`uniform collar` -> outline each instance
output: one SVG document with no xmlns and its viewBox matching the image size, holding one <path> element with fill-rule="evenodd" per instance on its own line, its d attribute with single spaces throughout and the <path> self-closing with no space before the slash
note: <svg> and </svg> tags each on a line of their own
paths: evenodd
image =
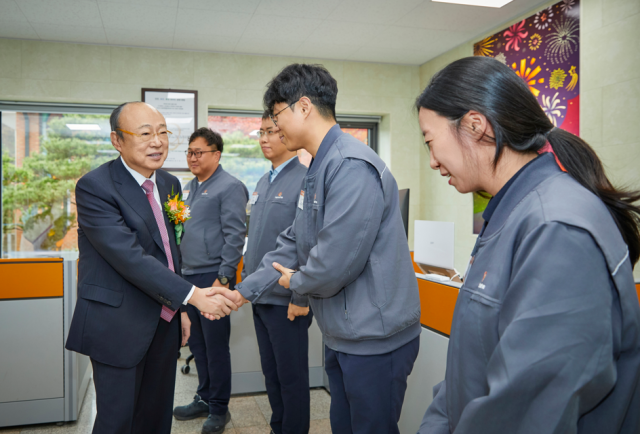
<svg viewBox="0 0 640 434">
<path fill-rule="evenodd" d="M 272 168 L 269 173 L 269 176 L 270 182 L 274 182 L 273 181 L 284 168 L 292 161 L 298 157 L 294 156 L 280 165 L 276 168 Z"/>
<path fill-rule="evenodd" d="M 312 175 L 317 171 L 321 164 L 324 158 L 327 154 L 329 150 L 334 143 L 343 133 L 339 124 L 335 124 L 327 133 L 322 141 L 314 159 L 313 158 L 309 167 L 308 175 Z"/>
<path fill-rule="evenodd" d="M 220 173 L 224 172 L 222 165 L 220 163 L 212 175 L 204 181 L 200 182 L 199 182 L 197 177 L 193 177 L 193 183 L 196 190 L 198 188 L 197 187 L 209 182 L 217 177 Z"/>
<path fill-rule="evenodd" d="M 486 228 L 483 232 L 482 236 L 490 236 L 500 229 L 518 203 L 541 183 L 547 179 L 562 172 L 558 166 L 552 153 L 546 153 L 539 156 L 528 163 L 505 184 L 495 197 L 491 199 L 483 215 Z"/>
</svg>

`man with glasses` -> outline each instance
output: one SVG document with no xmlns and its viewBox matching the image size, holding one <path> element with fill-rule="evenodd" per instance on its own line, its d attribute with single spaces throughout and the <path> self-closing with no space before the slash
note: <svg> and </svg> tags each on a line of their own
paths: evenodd
<svg viewBox="0 0 640 434">
<path fill-rule="evenodd" d="M 184 235 L 180 247 L 183 259 L 182 272 L 185 278 L 193 284 L 228 288 L 234 290 L 237 267 L 242 256 L 246 231 L 246 207 L 248 200 L 248 191 L 243 183 L 225 171 L 220 163 L 223 141 L 221 135 L 204 126 L 191 135 L 186 155 L 189 168 L 195 178 L 188 183 L 183 193 L 183 201 L 190 207 L 191 217 L 184 225 Z M 174 408 L 174 417 L 179 420 L 188 420 L 200 417 L 207 417 L 202 429 L 203 434 L 222 433 L 230 419 L 228 408 L 231 391 L 231 365 L 229 348 L 230 320 L 228 316 L 215 321 L 206 321 L 196 307 L 186 306 L 191 323 L 191 335 L 189 339 L 189 346 L 195 358 L 199 382 L 197 392 L 192 403 Z"/>
<path fill-rule="evenodd" d="M 116 108 L 111 115 L 111 142 L 121 156 L 84 175 L 76 184 L 76 202 L 78 214 L 78 297 L 65 348 L 91 357 L 96 395 L 97 413 L 93 429 L 93 434 L 170 434 L 171 428 L 177 356 L 181 339 L 184 346 L 189 336 L 189 321 L 186 315 L 175 314 L 181 305 L 188 303 L 203 312 L 211 313 L 214 318 L 227 315 L 238 308 L 222 296 L 210 296 L 208 291 L 181 278 L 181 259 L 175 236 L 175 229 L 162 210 L 162 205 L 172 190 L 179 193 L 181 189 L 178 179 L 160 169 L 168 155 L 169 135 L 164 117 L 152 106 L 142 103 L 126 103 Z"/>
<path fill-rule="evenodd" d="M 253 316 L 267 392 L 272 411 L 270 426 L 275 434 L 308 434 L 310 422 L 310 404 L 308 354 L 308 329 L 312 321 L 312 315 L 309 310 L 307 297 L 301 297 L 292 302 L 292 291 L 273 282 L 271 291 L 253 305 Z M 278 129 L 265 111 L 259 132 L 259 142 L 264 155 L 272 164 L 272 169 L 259 180 L 251 198 L 251 219 L 242 275 L 243 279 L 255 272 L 265 255 L 276 248 L 278 235 L 289 227 L 294 222 L 300 186 L 308 169 L 297 160 L 296 152 L 288 150 L 280 141 Z"/>
<path fill-rule="evenodd" d="M 314 158 L 303 181 L 297 203 L 298 209 L 294 224 L 278 237 L 276 250 L 266 255 L 257 271 L 238 284 L 234 299 L 239 306 L 246 299 L 256 304 L 272 290 L 274 282 L 291 289 L 293 298 L 308 296 L 325 341 L 325 367 L 331 389 L 331 427 L 334 434 L 400 433 L 398 427 L 407 381 L 418 353 L 421 328 L 418 289 L 399 207 L 398 187 L 389 169 L 374 151 L 341 130 L 335 119 L 335 108 L 338 89 L 336 81 L 325 68 L 319 65 L 292 64 L 286 67 L 269 84 L 263 100 L 279 130 L 280 139 L 289 150 L 306 149 Z"/>
</svg>

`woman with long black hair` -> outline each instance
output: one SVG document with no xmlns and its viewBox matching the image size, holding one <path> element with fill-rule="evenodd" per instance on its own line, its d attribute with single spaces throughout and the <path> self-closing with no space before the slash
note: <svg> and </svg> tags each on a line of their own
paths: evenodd
<svg viewBox="0 0 640 434">
<path fill-rule="evenodd" d="M 434 388 L 434 400 L 425 415 L 419 434 L 462 433 L 595 433 L 640 433 L 640 308 L 631 270 L 640 257 L 639 208 L 633 203 L 640 199 L 640 192 L 616 189 L 608 180 L 598 156 L 585 141 L 552 125 L 523 80 L 508 67 L 491 58 L 471 57 L 455 61 L 436 74 L 416 102 L 420 124 L 429 151 L 431 169 L 439 170 L 460 193 L 483 191 L 493 195 L 484 214 L 485 225 L 477 241 L 455 308 L 450 338 L 445 381 Z"/>
</svg>

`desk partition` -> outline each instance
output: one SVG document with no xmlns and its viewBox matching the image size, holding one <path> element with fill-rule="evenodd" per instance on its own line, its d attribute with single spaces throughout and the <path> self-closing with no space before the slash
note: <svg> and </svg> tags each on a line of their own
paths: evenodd
<svg viewBox="0 0 640 434">
<path fill-rule="evenodd" d="M 63 349 L 77 295 L 76 274 L 76 261 L 65 261 L 61 258 L 42 258 L 38 259 L 0 259 L 0 343 L 3 347 L 0 351 L 0 427 L 41 423 L 72 421 L 77 419 L 91 374 L 89 358 Z"/>
</svg>

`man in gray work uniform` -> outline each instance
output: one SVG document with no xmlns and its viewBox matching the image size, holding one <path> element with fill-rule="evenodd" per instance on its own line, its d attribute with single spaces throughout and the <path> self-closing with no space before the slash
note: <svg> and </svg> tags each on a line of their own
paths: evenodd
<svg viewBox="0 0 640 434">
<path fill-rule="evenodd" d="M 182 255 L 182 274 L 188 282 L 207 282 L 207 286 L 234 288 L 237 267 L 242 255 L 246 230 L 245 222 L 248 191 L 243 183 L 225 171 L 219 163 L 223 149 L 223 140 L 219 134 L 203 127 L 195 131 L 190 137 L 187 158 L 190 170 L 196 177 L 188 183 L 183 192 L 183 199 L 190 208 L 192 218 L 184 224 L 184 235 L 180 247 Z M 199 381 L 198 392 L 191 404 L 174 408 L 174 416 L 179 420 L 187 420 L 199 417 L 208 417 L 203 426 L 202 434 L 222 433 L 230 417 L 228 410 L 231 388 L 231 365 L 229 348 L 230 326 L 229 316 L 213 321 L 205 321 L 196 308 L 186 309 L 191 323 L 189 346 L 195 358 Z"/>
<path fill-rule="evenodd" d="M 308 330 L 312 320 L 307 297 L 298 300 L 296 305 L 291 303 L 292 291 L 274 282 L 271 291 L 253 305 L 253 317 L 260 353 L 261 363 L 272 413 L 270 424 L 274 434 L 308 434 L 310 422 L 310 403 L 308 357 Z M 295 152 L 288 150 L 280 141 L 277 128 L 265 111 L 259 132 L 261 149 L 266 158 L 272 162 L 272 169 L 260 179 L 251 197 L 251 219 L 242 275 L 243 280 L 256 271 L 265 254 L 275 249 L 278 235 L 292 224 L 296 214 L 297 202 L 302 181 L 308 169 L 299 162 Z"/>
<path fill-rule="evenodd" d="M 371 149 L 351 136 L 342 132 L 335 120 L 337 83 L 323 66 L 294 64 L 287 67 L 271 81 L 263 100 L 279 130 L 279 136 L 289 150 L 305 149 L 314 157 L 299 193 L 297 214 L 292 226 L 278 236 L 276 250 L 266 255 L 256 272 L 237 286 L 238 303 L 242 303 L 241 295 L 256 304 L 271 291 L 275 282 L 291 289 L 293 302 L 308 295 L 326 344 L 325 365 L 331 389 L 331 425 L 333 433 L 399 433 L 397 424 L 401 412 L 407 381 L 418 353 L 421 328 L 419 295 L 399 207 L 398 186 L 388 167 Z"/>
</svg>

